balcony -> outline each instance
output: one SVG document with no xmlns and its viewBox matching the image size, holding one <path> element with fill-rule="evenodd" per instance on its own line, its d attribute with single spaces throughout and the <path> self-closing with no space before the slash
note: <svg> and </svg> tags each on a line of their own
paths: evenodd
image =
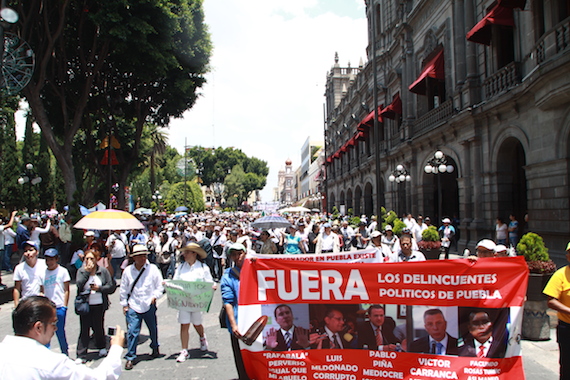
<svg viewBox="0 0 570 380">
<path fill-rule="evenodd" d="M 539 65 L 551 57 L 569 48 L 570 44 L 570 17 L 564 20 L 542 36 L 537 43 L 534 49 L 537 64 Z"/>
<path fill-rule="evenodd" d="M 438 107 L 431 110 L 419 118 L 414 122 L 412 130 L 413 130 L 412 136 L 417 136 L 428 132 L 433 130 L 446 121 L 454 114 L 454 110 L 452 100 L 447 100 Z"/>
<path fill-rule="evenodd" d="M 490 99 L 495 96 L 499 94 L 504 92 L 520 83 L 517 67 L 515 62 L 511 62 L 499 70 L 494 74 L 486 79 L 483 84 L 484 89 L 485 93 L 485 99 Z"/>
</svg>

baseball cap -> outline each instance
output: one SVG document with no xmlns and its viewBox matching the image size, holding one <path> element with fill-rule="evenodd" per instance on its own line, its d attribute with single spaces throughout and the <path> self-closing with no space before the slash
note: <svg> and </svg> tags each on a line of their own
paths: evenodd
<svg viewBox="0 0 570 380">
<path fill-rule="evenodd" d="M 324 223 L 323 227 L 326 228 L 331 228 L 332 227 L 330 223 L 326 222 L 328 223 Z"/>
<path fill-rule="evenodd" d="M 229 251 L 242 251 L 246 252 L 247 251 L 244 245 L 240 243 L 235 243 L 230 246 Z"/>
<path fill-rule="evenodd" d="M 94 231 L 87 231 L 86 233 L 85 231 L 84 237 L 95 237 L 95 235 Z"/>
<path fill-rule="evenodd" d="M 442 223 L 446 223 L 450 224 L 451 222 L 452 221 L 448 218 L 444 218 L 442 221 Z"/>
<path fill-rule="evenodd" d="M 381 232 L 379 231 L 373 231 L 370 236 L 372 237 L 370 238 L 375 238 L 379 236 L 381 236 Z"/>
<path fill-rule="evenodd" d="M 492 240 L 488 239 L 483 239 L 477 243 L 476 248 L 482 247 L 483 248 L 491 251 L 495 251 L 496 245 Z"/>
<path fill-rule="evenodd" d="M 37 250 L 39 249 L 38 244 L 36 242 L 29 240 L 27 241 L 25 241 L 22 245 L 23 247 L 28 246 L 30 246 L 36 249 Z"/>
<path fill-rule="evenodd" d="M 44 256 L 47 257 L 54 257 L 59 255 L 59 253 L 57 249 L 53 248 L 49 248 L 44 252 Z"/>
<path fill-rule="evenodd" d="M 386 231 L 392 231 L 392 226 L 390 225 L 386 225 L 385 230 Z"/>
</svg>

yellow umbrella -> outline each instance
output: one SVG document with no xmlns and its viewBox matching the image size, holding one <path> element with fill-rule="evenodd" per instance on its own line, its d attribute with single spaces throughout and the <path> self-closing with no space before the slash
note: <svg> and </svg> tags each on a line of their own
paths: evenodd
<svg viewBox="0 0 570 380">
<path fill-rule="evenodd" d="M 85 216 L 74 225 L 74 228 L 81 229 L 104 230 L 119 230 L 140 229 L 144 229 L 144 227 L 138 219 L 129 213 L 124 211 L 111 209 L 102 210 L 93 212 Z"/>
</svg>

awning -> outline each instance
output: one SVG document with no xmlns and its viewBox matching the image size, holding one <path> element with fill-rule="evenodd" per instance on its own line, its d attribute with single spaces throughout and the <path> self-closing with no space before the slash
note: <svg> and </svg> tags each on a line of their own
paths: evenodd
<svg viewBox="0 0 570 380">
<path fill-rule="evenodd" d="M 466 37 L 469 41 L 486 45 L 490 45 L 492 34 L 492 25 L 514 26 L 513 9 L 498 4 L 490 10 L 488 14 L 480 21 L 467 33 Z"/>
<path fill-rule="evenodd" d="M 366 117 L 362 119 L 358 126 L 358 130 L 365 130 L 368 128 L 372 127 L 374 122 L 374 111 L 371 111 Z M 378 107 L 378 120 L 379 122 L 383 122 L 383 121 L 381 116 L 383 104 Z"/>
<path fill-rule="evenodd" d="M 336 159 L 339 159 L 340 157 L 340 151 L 338 151 L 334 153 L 332 157 Z"/>
<path fill-rule="evenodd" d="M 348 147 L 351 148 L 349 147 L 354 147 L 356 144 L 356 135 L 352 137 L 347 143 Z"/>
<path fill-rule="evenodd" d="M 334 157 L 330 156 L 326 158 L 326 162 L 328 163 L 332 163 L 333 158 Z"/>
<path fill-rule="evenodd" d="M 357 141 L 365 141 L 368 136 L 368 132 L 366 131 L 358 131 L 355 137 Z"/>
<path fill-rule="evenodd" d="M 342 153 L 345 153 L 348 149 L 348 144 L 345 143 L 340 149 L 341 154 Z"/>
<path fill-rule="evenodd" d="M 504 7 L 511 8 L 517 8 L 524 9 L 526 4 L 526 0 L 498 0 L 498 4 Z"/>
<path fill-rule="evenodd" d="M 424 80 L 425 78 L 429 77 L 437 79 L 444 80 L 445 78 L 444 59 L 443 50 L 442 50 L 434 56 L 424 67 L 421 73 L 417 79 L 408 87 L 410 91 L 418 94 L 425 95 L 426 91 L 426 84 Z"/>
<path fill-rule="evenodd" d="M 399 93 L 393 98 L 393 99 L 392 103 L 381 112 L 382 117 L 384 117 L 392 119 L 396 119 L 396 115 L 401 115 L 402 113 L 402 104 L 401 99 Z"/>
</svg>

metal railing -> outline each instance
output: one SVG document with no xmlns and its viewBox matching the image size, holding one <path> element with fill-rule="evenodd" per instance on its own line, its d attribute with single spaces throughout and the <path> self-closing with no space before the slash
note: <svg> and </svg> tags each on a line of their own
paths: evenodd
<svg viewBox="0 0 570 380">
<path fill-rule="evenodd" d="M 440 106 L 431 110 L 417 119 L 414 123 L 412 128 L 413 132 L 412 135 L 415 136 L 428 132 L 434 129 L 442 123 L 446 121 L 454 114 L 454 110 L 452 100 L 450 99 L 441 104 Z M 398 142 L 400 138 L 398 134 Z"/>
</svg>

